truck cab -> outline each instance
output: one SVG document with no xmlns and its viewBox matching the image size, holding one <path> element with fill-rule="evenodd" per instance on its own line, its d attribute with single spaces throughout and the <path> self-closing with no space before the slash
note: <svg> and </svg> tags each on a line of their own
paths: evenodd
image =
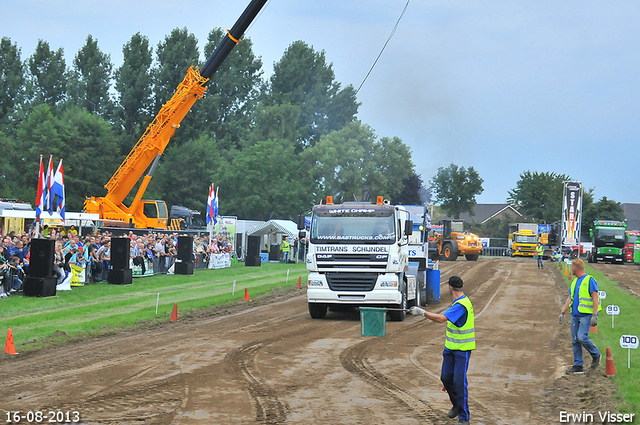
<svg viewBox="0 0 640 425">
<path fill-rule="evenodd" d="M 186 207 L 177 205 L 172 205 L 170 213 L 171 226 L 172 230 L 202 230 L 206 229 L 206 225 L 202 219 L 201 213 L 199 211 L 190 209 Z"/>
<path fill-rule="evenodd" d="M 391 320 L 403 321 L 409 304 L 415 304 L 417 296 L 416 276 L 409 273 L 409 240 L 414 231 L 409 212 L 404 207 L 391 205 L 379 199 L 376 204 L 361 202 L 346 202 L 334 205 L 330 196 L 326 205 L 315 205 L 312 210 L 309 249 L 306 259 L 307 269 L 309 273 L 307 295 L 309 311 L 312 318 L 319 319 L 325 316 L 328 308 L 334 306 L 351 306 L 386 307 L 394 309 L 388 312 Z"/>
<path fill-rule="evenodd" d="M 622 264 L 624 261 L 625 237 L 626 223 L 621 221 L 609 220 L 595 220 L 592 230 L 590 228 L 590 235 L 592 239 L 592 250 L 588 258 L 589 262 L 596 263 L 600 261 L 606 261 L 612 263 L 618 263 Z"/>
</svg>

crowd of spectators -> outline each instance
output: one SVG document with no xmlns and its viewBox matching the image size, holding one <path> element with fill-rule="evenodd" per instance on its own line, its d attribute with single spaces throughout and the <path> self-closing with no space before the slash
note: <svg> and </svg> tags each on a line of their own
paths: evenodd
<svg viewBox="0 0 640 425">
<path fill-rule="evenodd" d="M 73 265 L 78 270 L 84 270 L 84 283 L 106 282 L 111 261 L 111 250 L 110 243 L 113 233 L 105 231 L 81 237 L 72 225 L 64 231 L 44 226 L 37 237 L 55 240 L 54 269 L 59 283 L 71 278 Z M 147 271 L 147 267 L 151 266 L 154 274 L 165 274 L 169 272 L 177 256 L 178 233 L 168 234 L 151 232 L 143 235 L 137 235 L 131 231 L 126 235 L 130 240 L 130 251 L 132 263 L 137 266 L 141 266 L 143 276 Z M 12 233 L 0 237 L 0 278 L 2 282 L 0 297 L 4 298 L 21 290 L 23 279 L 28 270 L 31 238 L 36 237 L 35 233 L 25 233 L 16 235 Z M 209 236 L 194 236 L 193 241 L 193 251 L 194 261 L 205 267 L 211 254 L 234 253 L 232 246 L 224 236 L 214 237 L 209 241 Z"/>
</svg>

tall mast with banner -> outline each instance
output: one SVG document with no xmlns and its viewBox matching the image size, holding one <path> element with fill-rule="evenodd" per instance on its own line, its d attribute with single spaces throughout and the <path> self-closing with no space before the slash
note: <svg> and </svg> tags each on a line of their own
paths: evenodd
<svg viewBox="0 0 640 425">
<path fill-rule="evenodd" d="M 572 247 L 578 245 L 580 242 L 581 227 L 583 190 L 581 182 L 564 182 L 563 195 L 562 228 L 561 247 Z"/>
</svg>

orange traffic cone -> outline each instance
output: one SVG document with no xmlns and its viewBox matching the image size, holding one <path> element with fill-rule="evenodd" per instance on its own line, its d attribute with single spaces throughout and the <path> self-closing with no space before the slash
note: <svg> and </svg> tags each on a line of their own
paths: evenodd
<svg viewBox="0 0 640 425">
<path fill-rule="evenodd" d="M 296 288 L 301 288 L 301 275 L 298 279 L 296 286 Z"/>
<path fill-rule="evenodd" d="M 172 310 L 171 319 L 169 320 L 173 321 L 177 321 L 178 317 L 177 316 L 177 303 L 174 303 L 173 312 Z"/>
<path fill-rule="evenodd" d="M 597 326 L 591 326 L 590 328 L 590 332 L 595 332 L 595 334 L 598 334 Z"/>
<path fill-rule="evenodd" d="M 7 353 L 11 355 L 16 355 L 17 353 L 16 354 L 13 338 L 12 330 L 8 329 L 7 337 L 5 347 L 5 353 Z"/>
<path fill-rule="evenodd" d="M 564 274 L 565 276 L 569 275 L 568 271 L 568 267 L 567 266 L 564 270 Z"/>
<path fill-rule="evenodd" d="M 605 372 L 607 376 L 611 376 L 616 374 L 617 372 L 615 364 L 611 353 L 610 348 L 606 347 L 606 370 Z"/>
<path fill-rule="evenodd" d="M 244 302 L 245 301 L 251 301 L 250 297 L 249 296 L 248 288 L 245 288 Z"/>
</svg>

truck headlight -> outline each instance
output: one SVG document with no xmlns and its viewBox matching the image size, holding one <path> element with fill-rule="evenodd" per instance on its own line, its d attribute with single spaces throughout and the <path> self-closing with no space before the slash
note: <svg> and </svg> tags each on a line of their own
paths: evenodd
<svg viewBox="0 0 640 425">
<path fill-rule="evenodd" d="M 380 283 L 380 287 L 383 288 L 388 288 L 397 287 L 397 282 L 393 281 L 383 281 Z"/>
<path fill-rule="evenodd" d="M 320 280 L 309 280 L 308 282 L 308 286 L 312 286 L 319 287 L 323 286 L 323 282 Z"/>
</svg>

